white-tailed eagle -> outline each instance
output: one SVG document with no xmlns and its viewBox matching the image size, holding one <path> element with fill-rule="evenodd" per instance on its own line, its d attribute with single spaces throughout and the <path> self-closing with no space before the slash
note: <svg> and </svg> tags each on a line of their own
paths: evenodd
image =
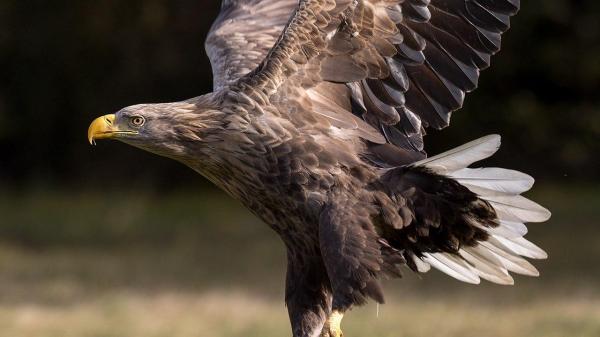
<svg viewBox="0 0 600 337">
<path fill-rule="evenodd" d="M 509 28 L 509 18 L 519 10 L 518 0 L 226 0 L 205 44 L 213 66 L 215 92 L 181 102 L 132 106 L 95 120 L 89 128 L 89 142 L 109 137 L 186 164 L 237 199 L 275 230 L 286 244 L 288 256 L 286 299 L 294 337 L 341 336 L 340 322 L 344 312 L 371 299 L 381 303 L 385 300 L 379 279 L 400 277 L 403 266 L 421 274 L 433 267 L 461 281 L 477 284 L 483 279 L 500 284 L 513 284 L 511 273 L 538 276 L 537 270 L 524 258 L 545 259 L 545 252 L 522 237 L 528 232 L 524 223 L 547 221 L 550 212 L 519 195 L 532 187 L 533 179 L 524 173 L 498 168 L 467 168 L 473 163 L 493 155 L 500 145 L 500 136 L 488 136 L 428 159 L 424 151 L 423 136 L 428 128 L 441 129 L 449 125 L 451 112 L 461 107 L 466 94 L 477 87 L 480 70 L 489 66 L 491 56 L 500 49 L 501 34 Z"/>
</svg>

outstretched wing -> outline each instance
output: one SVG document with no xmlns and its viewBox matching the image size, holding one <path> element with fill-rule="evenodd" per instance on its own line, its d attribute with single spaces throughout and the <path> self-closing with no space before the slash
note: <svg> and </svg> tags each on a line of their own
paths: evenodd
<svg viewBox="0 0 600 337">
<path fill-rule="evenodd" d="M 213 62 L 217 86 L 233 83 L 237 77 L 236 86 L 268 100 L 284 92 L 289 93 L 290 86 L 301 88 L 314 105 L 323 108 L 329 106 L 340 107 L 339 100 L 349 100 L 348 114 L 330 113 L 335 119 L 351 119 L 351 113 L 363 119 L 381 133 L 389 142 L 405 149 L 423 151 L 422 137 L 426 127 L 443 128 L 449 124 L 451 112 L 461 107 L 466 93 L 476 88 L 480 70 L 489 66 L 491 56 L 500 49 L 501 34 L 509 28 L 509 18 L 519 10 L 519 0 L 300 0 L 296 7 L 295 1 L 253 0 L 225 2 L 223 12 L 209 39 L 209 54 Z M 320 86 L 322 82 L 338 83 L 332 86 Z M 320 97 L 315 99 L 314 91 L 318 85 Z M 254 67 L 261 55 L 265 55 L 261 63 Z M 285 27 L 282 21 L 289 16 Z M 269 43 L 274 46 L 267 52 Z M 277 39 L 275 31 L 281 32 Z"/>
<path fill-rule="evenodd" d="M 221 12 L 212 27 L 206 40 L 205 46 L 213 68 L 214 86 L 217 89 L 233 82 L 256 68 L 263 60 L 277 40 L 298 4 L 298 0 L 223 0 Z"/>
</svg>

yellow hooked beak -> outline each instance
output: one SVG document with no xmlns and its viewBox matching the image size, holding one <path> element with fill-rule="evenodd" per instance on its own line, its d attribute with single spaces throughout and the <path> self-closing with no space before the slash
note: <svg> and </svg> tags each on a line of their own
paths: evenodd
<svg viewBox="0 0 600 337">
<path fill-rule="evenodd" d="M 88 139 L 91 145 L 95 145 L 95 140 L 100 139 L 110 139 L 115 137 L 120 134 L 138 134 L 134 131 L 124 130 L 120 130 L 116 124 L 115 126 L 115 118 L 116 118 L 114 114 L 110 114 L 98 118 L 93 121 L 90 126 L 88 130 Z"/>
<path fill-rule="evenodd" d="M 105 139 L 114 137 L 117 131 L 114 126 L 115 116 L 114 114 L 110 114 L 98 118 L 93 121 L 90 126 L 88 130 L 88 139 L 91 145 L 95 145 L 95 139 Z"/>
</svg>

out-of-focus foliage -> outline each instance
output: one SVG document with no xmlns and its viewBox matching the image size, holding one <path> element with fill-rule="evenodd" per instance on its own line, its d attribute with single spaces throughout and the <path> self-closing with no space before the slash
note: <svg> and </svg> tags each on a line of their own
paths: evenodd
<svg viewBox="0 0 600 337">
<path fill-rule="evenodd" d="M 0 176 L 0 182 L 18 184 L 49 183 L 78 184 L 92 180 L 103 180 L 103 184 L 123 185 L 132 181 L 141 184 L 148 182 L 173 186 L 173 182 L 188 183 L 194 173 L 168 161 L 161 160 L 127 147 L 104 143 L 93 151 L 85 142 L 86 127 L 93 117 L 136 103 L 170 101 L 188 98 L 211 90 L 211 69 L 203 49 L 204 38 L 219 8 L 218 1 L 180 0 L 25 1 L 3 0 L 0 4 Z M 434 153 L 491 132 L 501 133 L 505 139 L 505 148 L 493 162 L 526 171 L 551 180 L 586 180 L 600 178 L 597 154 L 600 149 L 600 22 L 600 3 L 593 0 L 554 0 L 550 1 L 523 1 L 522 11 L 513 21 L 513 29 L 505 36 L 503 52 L 493 59 L 492 67 L 483 74 L 478 91 L 468 96 L 465 108 L 454 115 L 451 128 L 441 132 L 432 132 L 428 139 L 428 151 Z"/>
</svg>

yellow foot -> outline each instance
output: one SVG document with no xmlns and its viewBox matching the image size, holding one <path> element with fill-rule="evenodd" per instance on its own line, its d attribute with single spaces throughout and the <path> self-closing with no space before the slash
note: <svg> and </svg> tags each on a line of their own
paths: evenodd
<svg viewBox="0 0 600 337">
<path fill-rule="evenodd" d="M 341 322 L 343 318 L 343 314 L 337 311 L 334 311 L 325 323 L 320 337 L 344 337 L 343 333 L 341 329 Z"/>
</svg>

